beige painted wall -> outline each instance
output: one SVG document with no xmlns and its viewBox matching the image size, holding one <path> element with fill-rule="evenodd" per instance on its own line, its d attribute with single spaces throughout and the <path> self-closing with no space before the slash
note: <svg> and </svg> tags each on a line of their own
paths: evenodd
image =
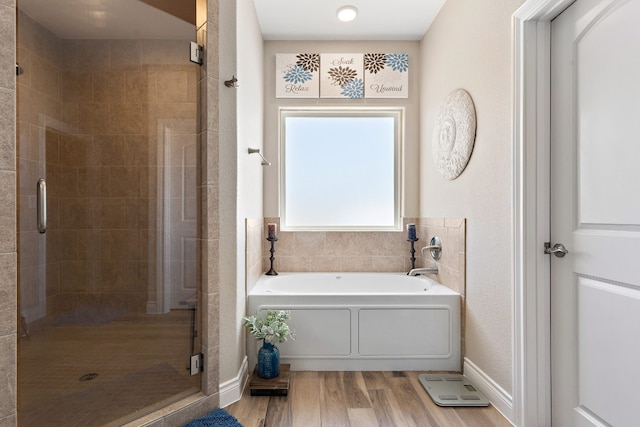
<svg viewBox="0 0 640 427">
<path fill-rule="evenodd" d="M 513 277 L 512 246 L 512 193 L 511 84 L 511 16 L 524 0 L 483 1 L 471 0 L 448 0 L 420 45 L 421 71 L 420 113 L 421 131 L 420 170 L 420 217 L 467 217 L 466 342 L 466 357 L 508 392 L 512 393 L 512 297 Z M 440 105 L 448 94 L 457 87 L 467 90 L 473 98 L 477 114 L 477 131 L 474 151 L 468 166 L 457 180 L 445 181 L 435 169 L 431 152 L 431 136 Z"/>
<path fill-rule="evenodd" d="M 240 315 L 245 315 L 247 282 L 253 283 L 256 277 L 262 273 L 261 252 L 249 251 L 250 241 L 260 241 L 262 233 L 263 199 L 263 178 L 265 167 L 261 165 L 261 158 L 256 154 L 249 155 L 248 148 L 257 148 L 264 153 L 263 138 L 264 127 L 263 122 L 264 111 L 263 100 L 264 96 L 263 43 L 261 31 L 253 0 L 238 0 L 238 27 L 237 31 L 238 43 L 238 77 L 241 81 L 238 90 L 238 170 L 242 172 L 238 174 L 238 275 L 237 285 L 242 298 L 237 300 Z M 245 330 L 238 316 L 240 330 L 236 337 L 240 342 L 245 343 Z M 247 354 L 244 344 L 239 355 L 242 359 Z M 245 227 L 240 226 L 243 221 L 247 222 Z"/>
<path fill-rule="evenodd" d="M 246 243 L 245 218 L 262 217 L 262 183 L 263 169 L 257 156 L 248 154 L 248 148 L 262 148 L 262 127 L 263 109 L 261 100 L 263 91 L 262 55 L 263 41 L 252 0 L 220 1 L 221 14 L 220 27 L 220 135 L 221 139 L 220 152 L 221 175 L 220 188 L 221 277 L 220 286 L 220 363 L 219 368 L 221 384 L 234 379 L 239 373 L 246 353 L 244 328 L 241 319 L 245 314 L 246 293 L 245 288 Z M 229 88 L 223 85 L 223 80 L 230 80 L 234 75 L 238 80 L 238 88 Z"/>
</svg>

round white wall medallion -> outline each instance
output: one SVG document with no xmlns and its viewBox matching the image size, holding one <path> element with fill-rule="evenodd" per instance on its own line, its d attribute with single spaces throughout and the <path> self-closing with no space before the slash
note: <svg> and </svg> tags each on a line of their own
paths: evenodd
<svg viewBox="0 0 640 427">
<path fill-rule="evenodd" d="M 446 180 L 455 180 L 465 168 L 472 154 L 475 139 L 476 125 L 476 118 L 474 105 L 471 96 L 464 89 L 456 89 L 448 95 L 440 109 L 432 138 L 432 148 L 434 160 L 438 171 Z"/>
</svg>

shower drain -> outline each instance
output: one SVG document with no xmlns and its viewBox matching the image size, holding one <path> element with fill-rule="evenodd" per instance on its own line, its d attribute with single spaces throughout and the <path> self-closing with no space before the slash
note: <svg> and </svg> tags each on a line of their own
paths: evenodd
<svg viewBox="0 0 640 427">
<path fill-rule="evenodd" d="M 86 381 L 90 381 L 94 379 L 98 376 L 98 373 L 89 373 L 82 375 L 79 379 L 79 381 L 83 382 Z"/>
</svg>

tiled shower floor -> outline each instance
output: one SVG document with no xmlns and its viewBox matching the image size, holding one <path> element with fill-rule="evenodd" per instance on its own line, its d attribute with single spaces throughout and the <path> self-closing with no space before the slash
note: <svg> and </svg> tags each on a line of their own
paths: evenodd
<svg viewBox="0 0 640 427">
<path fill-rule="evenodd" d="M 19 425 L 32 426 L 102 426 L 115 421 L 114 426 L 134 419 L 183 396 L 193 393 L 199 389 L 200 375 L 190 376 L 187 369 L 191 348 L 191 319 L 189 310 L 177 310 L 168 315 L 125 317 L 100 325 L 62 325 L 32 333 L 29 338 L 22 338 L 19 344 L 18 371 L 18 409 Z M 79 381 L 82 376 L 95 373 L 99 375 L 90 381 Z"/>
</svg>

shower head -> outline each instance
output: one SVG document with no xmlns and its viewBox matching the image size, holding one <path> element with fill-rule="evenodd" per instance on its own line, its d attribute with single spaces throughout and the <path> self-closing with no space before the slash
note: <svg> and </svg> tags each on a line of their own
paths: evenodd
<svg viewBox="0 0 640 427">
<path fill-rule="evenodd" d="M 271 162 L 270 162 L 260 153 L 260 149 L 254 148 L 248 148 L 248 154 L 258 154 L 261 158 L 262 159 L 261 164 L 263 166 L 271 166 Z"/>
</svg>

